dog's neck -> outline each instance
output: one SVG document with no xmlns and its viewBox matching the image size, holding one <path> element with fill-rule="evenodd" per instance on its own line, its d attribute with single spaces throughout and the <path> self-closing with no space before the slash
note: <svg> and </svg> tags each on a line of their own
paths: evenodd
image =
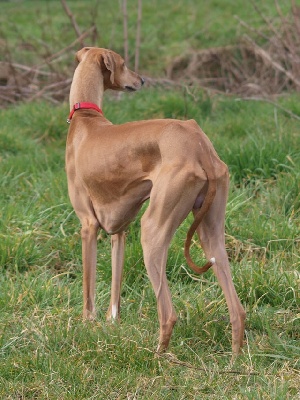
<svg viewBox="0 0 300 400">
<path fill-rule="evenodd" d="M 76 69 L 73 78 L 70 91 L 70 110 L 72 109 L 75 103 L 86 102 L 90 102 L 96 104 L 100 108 L 102 108 L 102 100 L 104 91 L 103 76 L 98 64 L 81 62 Z"/>
</svg>

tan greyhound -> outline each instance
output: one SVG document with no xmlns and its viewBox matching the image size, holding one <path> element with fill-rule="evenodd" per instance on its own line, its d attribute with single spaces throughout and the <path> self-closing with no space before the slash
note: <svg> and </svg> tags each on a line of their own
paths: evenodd
<svg viewBox="0 0 300 400">
<path fill-rule="evenodd" d="M 106 89 L 125 91 L 135 91 L 141 88 L 144 82 L 140 76 L 127 68 L 122 57 L 110 50 L 91 47 L 86 47 L 77 52 L 76 56 L 79 63 L 75 71 L 70 93 L 70 123 L 66 151 L 66 167 L 70 200 L 81 223 L 83 271 L 83 317 L 89 319 L 95 318 L 95 289 L 97 232 L 100 227 L 111 235 L 112 255 L 112 276 L 111 299 L 107 315 L 108 320 L 118 319 L 120 311 L 120 291 L 124 260 L 125 230 L 137 214 L 144 202 L 150 198 L 149 205 L 141 220 L 141 239 L 145 265 L 157 299 L 160 328 L 158 351 L 164 351 L 168 346 L 176 318 L 166 277 L 166 263 L 168 250 L 173 233 L 192 210 L 195 220 L 188 231 L 185 246 L 185 256 L 190 267 L 197 273 L 202 273 L 212 266 L 226 298 L 232 326 L 232 347 L 234 355 L 238 353 L 243 343 L 245 313 L 233 285 L 227 254 L 225 249 L 224 226 L 225 211 L 229 181 L 227 166 L 220 160 L 208 138 L 194 120 L 184 121 L 168 119 L 160 119 L 126 123 L 121 125 L 114 125 L 105 118 L 101 111 L 103 94 Z M 192 262 L 189 252 L 190 242 L 196 230 L 208 261 L 204 267 L 199 268 Z"/>
</svg>

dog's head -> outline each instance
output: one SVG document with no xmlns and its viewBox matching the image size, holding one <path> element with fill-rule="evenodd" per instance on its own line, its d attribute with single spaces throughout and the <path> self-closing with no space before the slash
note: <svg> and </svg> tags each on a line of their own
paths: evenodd
<svg viewBox="0 0 300 400">
<path fill-rule="evenodd" d="M 123 58 L 118 54 L 111 50 L 93 47 L 84 47 L 76 53 L 76 59 L 79 63 L 87 61 L 97 63 L 101 70 L 103 76 L 104 90 L 109 89 L 121 91 L 135 91 L 140 89 L 144 83 L 144 79 L 136 73 L 127 68 Z"/>
</svg>

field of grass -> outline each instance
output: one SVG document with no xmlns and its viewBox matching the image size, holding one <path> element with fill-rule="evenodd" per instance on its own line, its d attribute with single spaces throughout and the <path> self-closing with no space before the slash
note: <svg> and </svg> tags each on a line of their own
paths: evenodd
<svg viewBox="0 0 300 400">
<path fill-rule="evenodd" d="M 110 325 L 105 322 L 105 313 L 109 304 L 110 286 L 110 239 L 102 233 L 98 246 L 97 303 L 98 315 L 96 323 L 84 323 L 81 318 L 82 304 L 82 283 L 80 227 L 68 199 L 64 166 L 64 150 L 67 131 L 68 103 L 54 106 L 44 102 L 21 104 L 0 111 L 0 399 L 132 399 L 258 399 L 265 400 L 300 399 L 300 269 L 300 123 L 277 107 L 266 102 L 246 101 L 220 95 L 211 96 L 196 88 L 169 90 L 151 87 L 133 95 L 124 95 L 117 99 L 108 95 L 104 103 L 104 114 L 114 123 L 157 117 L 194 118 L 209 136 L 220 156 L 230 166 L 231 186 L 226 218 L 226 242 L 237 292 L 247 312 L 244 354 L 231 366 L 231 331 L 226 304 L 221 291 L 211 270 L 199 277 L 191 274 L 184 260 L 183 245 L 190 218 L 180 226 L 170 248 L 167 269 L 171 292 L 179 318 L 174 330 L 169 353 L 160 357 L 155 356 L 158 333 L 156 301 L 143 264 L 139 235 L 139 220 L 135 221 L 128 230 L 120 325 Z M 145 4 L 143 26 L 142 71 L 160 76 L 170 58 L 189 46 L 213 46 L 233 42 L 238 32 L 233 14 L 257 24 L 259 19 L 251 10 L 250 3 L 228 1 L 223 8 L 223 1 L 201 2 L 191 0 L 177 4 L 169 0 Z M 1 17 L 1 29 L 9 40 L 18 42 L 18 32 L 12 28 L 17 23 L 24 37 L 48 40 L 52 47 L 58 46 L 61 31 L 65 46 L 75 38 L 67 30 L 68 23 L 58 1 L 12 1 L 0 3 L 8 18 Z M 101 46 L 122 50 L 121 14 L 114 16 L 114 8 L 119 10 L 119 1 L 103 1 L 98 11 L 99 29 L 104 42 Z M 95 16 L 83 6 L 86 2 L 74 1 L 68 3 L 81 24 L 87 26 Z M 300 116 L 300 94 L 288 94 L 278 100 L 280 106 Z M 193 257 L 200 265 L 204 259 L 200 248 L 195 244 L 192 250 Z M 265 1 L 264 8 L 275 14 L 273 1 Z M 167 15 L 175 22 L 169 25 L 158 15 Z M 52 33 L 42 29 L 50 22 L 53 29 Z M 40 23 L 31 23 L 35 12 Z M 132 30 L 136 20 L 132 12 Z M 20 63 L 27 55 L 20 54 Z M 159 42 L 159 55 L 155 50 Z M 107 18 L 102 14 L 105 7 Z"/>
</svg>

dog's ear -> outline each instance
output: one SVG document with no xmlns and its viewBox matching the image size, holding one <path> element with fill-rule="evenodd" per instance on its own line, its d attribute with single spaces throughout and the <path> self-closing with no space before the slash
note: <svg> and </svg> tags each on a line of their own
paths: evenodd
<svg viewBox="0 0 300 400">
<path fill-rule="evenodd" d="M 92 48 L 90 47 L 85 47 L 83 48 L 76 53 L 75 58 L 75 59 L 78 63 L 81 62 L 86 53 Z"/>
<path fill-rule="evenodd" d="M 110 71 L 110 80 L 113 85 L 114 83 L 114 75 L 116 67 L 116 64 L 113 53 L 109 51 L 105 51 L 102 55 L 104 64 L 107 70 Z"/>
</svg>

